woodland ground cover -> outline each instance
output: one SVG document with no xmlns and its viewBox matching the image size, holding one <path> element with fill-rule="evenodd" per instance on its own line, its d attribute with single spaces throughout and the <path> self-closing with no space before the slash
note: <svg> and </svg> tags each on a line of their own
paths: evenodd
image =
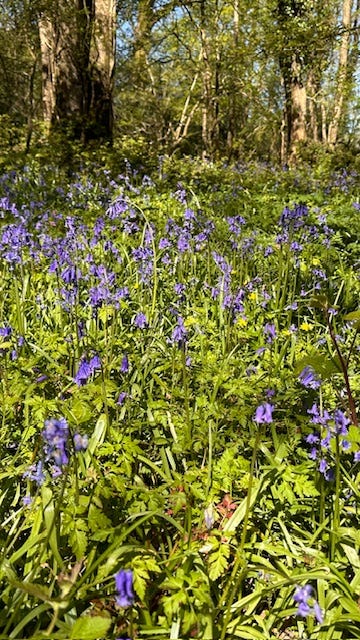
<svg viewBox="0 0 360 640">
<path fill-rule="evenodd" d="M 360 638 L 359 480 L 360 441 L 357 412 L 360 387 L 359 364 L 359 175 L 343 170 L 328 177 L 274 170 L 269 167 L 229 168 L 165 164 L 153 179 L 130 171 L 114 178 L 104 170 L 85 171 L 66 179 L 54 169 L 11 171 L 0 178 L 0 240 L 1 492 L 0 637 L 6 639 L 189 638 L 220 639 Z"/>
</svg>

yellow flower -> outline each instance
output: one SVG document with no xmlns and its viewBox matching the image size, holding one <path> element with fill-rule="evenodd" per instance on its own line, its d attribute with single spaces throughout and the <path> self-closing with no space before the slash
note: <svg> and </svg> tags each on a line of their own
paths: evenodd
<svg viewBox="0 0 360 640">
<path fill-rule="evenodd" d="M 311 331 L 314 327 L 315 326 L 307 322 L 303 322 L 300 326 L 300 330 L 301 329 L 308 332 L 309 331 Z"/>
<path fill-rule="evenodd" d="M 246 318 L 240 317 L 239 317 L 236 323 L 238 327 L 244 327 L 246 326 L 248 322 Z"/>
</svg>

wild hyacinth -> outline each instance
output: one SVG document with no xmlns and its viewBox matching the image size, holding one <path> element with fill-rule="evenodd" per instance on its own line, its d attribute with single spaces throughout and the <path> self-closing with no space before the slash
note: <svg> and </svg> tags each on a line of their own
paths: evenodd
<svg viewBox="0 0 360 640">
<path fill-rule="evenodd" d="M 276 337 L 276 329 L 275 324 L 271 323 L 266 323 L 264 327 L 264 335 L 268 344 L 272 344 Z"/>
<path fill-rule="evenodd" d="M 120 371 L 125 374 L 128 373 L 129 369 L 129 363 L 128 356 L 125 354 L 122 359 L 121 364 Z"/>
<path fill-rule="evenodd" d="M 320 473 L 329 481 L 334 478 L 333 463 L 334 465 L 333 454 L 334 447 L 331 443 L 337 438 L 340 450 L 347 452 L 351 445 L 347 439 L 350 421 L 341 410 L 336 409 L 332 415 L 325 409 L 321 414 L 315 402 L 312 407 L 308 412 L 311 416 L 311 422 L 319 427 L 317 430 L 307 435 L 305 439 L 306 443 L 310 445 L 309 457 L 313 460 L 317 460 Z"/>
<path fill-rule="evenodd" d="M 58 418 L 51 418 L 45 421 L 42 433 L 43 443 L 43 458 L 30 466 L 24 474 L 24 478 L 34 481 L 40 487 L 45 480 L 45 468 L 49 467 L 53 478 L 60 476 L 63 472 L 64 468 L 68 465 L 70 456 L 69 443 L 70 431 L 66 420 L 62 417 Z M 88 439 L 86 435 L 82 436 L 77 432 L 73 438 L 74 451 L 85 451 L 88 445 Z"/>
<path fill-rule="evenodd" d="M 176 327 L 173 330 L 170 342 L 172 345 L 176 346 L 180 349 L 185 347 L 187 338 L 187 330 L 184 325 L 184 321 L 182 317 L 178 315 L 178 319 Z"/>
<path fill-rule="evenodd" d="M 274 407 L 269 403 L 266 402 L 257 407 L 254 418 L 255 419 L 253 420 L 259 424 L 263 423 L 268 424 L 272 422 L 273 420 L 272 414 Z"/>
<path fill-rule="evenodd" d="M 311 366 L 306 366 L 301 372 L 298 377 L 299 381 L 304 387 L 316 390 L 321 386 L 321 379 Z"/>
<path fill-rule="evenodd" d="M 297 615 L 303 617 L 314 616 L 319 624 L 323 624 L 323 615 L 320 607 L 317 601 L 313 596 L 313 589 L 311 585 L 307 584 L 301 587 L 297 586 L 294 594 L 293 599 L 297 605 Z"/>
<path fill-rule="evenodd" d="M 62 468 L 69 462 L 69 456 L 67 447 L 68 445 L 69 429 L 66 420 L 63 418 L 57 419 L 53 418 L 45 422 L 45 427 L 42 433 L 44 444 L 45 461 L 50 462 L 53 466 L 53 475 L 54 477 L 62 473 Z"/>
<path fill-rule="evenodd" d="M 83 386 L 94 373 L 96 370 L 101 368 L 101 362 L 99 357 L 96 355 L 89 360 L 84 357 L 83 356 L 79 364 L 78 370 L 75 376 L 74 380 L 78 386 Z"/>
<path fill-rule="evenodd" d="M 146 316 L 143 312 L 139 312 L 135 317 L 133 323 L 135 327 L 140 329 L 144 329 L 146 328 L 148 324 Z"/>
<path fill-rule="evenodd" d="M 115 580 L 116 598 L 115 598 L 117 606 L 124 608 L 130 607 L 134 604 L 133 581 L 133 573 L 130 569 L 128 570 L 121 569 L 115 574 L 114 578 Z"/>
</svg>

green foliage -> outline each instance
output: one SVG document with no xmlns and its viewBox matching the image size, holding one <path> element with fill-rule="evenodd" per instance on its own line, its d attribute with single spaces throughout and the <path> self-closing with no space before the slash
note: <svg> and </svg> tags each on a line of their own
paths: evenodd
<svg viewBox="0 0 360 640">
<path fill-rule="evenodd" d="M 131 174 L 111 184 L 111 176 L 98 170 L 77 175 L 71 183 L 49 168 L 44 179 L 35 161 L 25 173 L 3 178 L 1 238 L 0 365 L 1 370 L 0 565 L 0 637 L 65 640 L 130 637 L 198 638 L 211 639 L 304 637 L 318 639 L 358 637 L 360 581 L 358 519 L 360 438 L 351 400 L 360 393 L 358 283 L 351 249 L 344 257 L 341 211 L 346 218 L 358 196 L 352 177 L 342 177 L 346 187 L 340 194 L 331 183 L 320 184 L 319 175 L 306 180 L 318 190 L 298 197 L 306 178 L 305 171 L 278 173 L 253 167 L 243 172 L 214 165 L 165 161 L 162 169 L 168 176 L 158 184 Z M 66 463 L 54 470 L 48 448 L 44 450 L 44 420 L 65 418 L 69 428 Z M 325 620 L 299 616 L 293 590 L 310 583 Z M 134 605 L 119 607 L 113 576 L 122 568 L 133 572 Z M 307 366 L 321 378 L 321 388 L 302 386 L 298 376 Z M 100 360 L 81 385 L 77 380 L 80 364 L 97 356 Z M 273 420 L 263 423 L 256 419 L 257 408 L 267 402 L 274 405 Z M 353 423 L 339 434 L 334 411 L 341 409 Z M 43 460 L 44 482 L 39 487 L 32 466 Z M 311 423 L 314 403 L 328 420 Z M 88 438 L 86 450 L 76 450 L 74 435 Z M 147 249 L 154 266 L 148 273 L 142 251 Z M 238 234 L 232 230 L 235 215 L 243 216 Z M 339 210 L 337 233 L 327 228 Z M 320 456 L 334 476 L 321 473 Z M 135 323 L 141 311 L 146 317 L 145 325 Z M 328 449 L 318 443 L 331 435 Z M 310 457 L 312 439 L 319 451 Z M 180 240 L 184 236 L 189 246 L 182 251 Z M 307 209 L 295 208 L 296 202 L 307 203 Z"/>
</svg>

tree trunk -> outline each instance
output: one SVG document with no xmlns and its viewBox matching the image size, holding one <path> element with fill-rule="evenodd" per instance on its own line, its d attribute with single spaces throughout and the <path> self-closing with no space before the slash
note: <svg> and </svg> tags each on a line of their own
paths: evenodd
<svg viewBox="0 0 360 640">
<path fill-rule="evenodd" d="M 201 0 L 200 7 L 200 32 L 201 54 L 202 96 L 202 144 L 203 142 L 202 157 L 204 161 L 213 161 L 219 148 L 219 103 L 220 81 L 220 52 L 216 36 L 212 36 L 214 42 L 210 43 L 209 24 L 208 17 L 206 12 L 207 6 L 206 0 Z M 214 33 L 217 29 L 218 13 L 218 5 L 215 1 L 214 11 L 215 15 L 214 24 Z"/>
<path fill-rule="evenodd" d="M 305 141 L 307 136 L 306 131 L 306 104 L 307 100 L 306 93 L 306 89 L 301 79 L 301 63 L 294 57 L 291 66 L 291 84 L 290 88 L 291 102 L 291 120 L 289 124 L 290 130 L 289 153 L 289 164 L 295 164 L 297 157 L 299 143 Z"/>
<path fill-rule="evenodd" d="M 279 54 L 279 64 L 282 77 L 285 97 L 284 106 L 286 122 L 286 152 L 288 164 L 295 164 L 298 156 L 299 144 L 307 140 L 306 119 L 307 100 L 304 61 L 306 57 L 305 48 L 300 41 L 298 30 L 299 21 L 305 21 L 307 8 L 301 0 L 295 0 L 291 2 L 287 0 L 277 0 L 277 15 L 281 40 L 281 48 Z"/>
<path fill-rule="evenodd" d="M 90 93 L 88 105 L 89 109 L 88 117 L 89 125 L 87 129 L 87 138 L 111 138 L 113 127 L 113 82 L 115 62 L 116 7 L 116 0 L 96 0 L 95 5 L 90 53 Z"/>
<path fill-rule="evenodd" d="M 115 56 L 115 0 L 74 0 L 70 3 L 66 0 L 59 0 L 54 7 L 39 17 L 39 29 L 42 63 L 42 80 L 43 114 L 44 120 L 50 128 L 65 132 L 72 138 L 86 142 L 92 139 L 110 139 L 112 134 L 112 103 L 113 75 Z"/>
<path fill-rule="evenodd" d="M 233 88 L 229 97 L 229 119 L 226 143 L 229 159 L 232 159 L 234 155 L 234 147 L 237 131 L 237 93 L 235 88 Z M 239 0 L 234 0 L 233 13 L 233 43 L 235 56 L 237 56 L 239 41 L 239 27 L 240 21 Z"/>
<path fill-rule="evenodd" d="M 333 112 L 332 119 L 329 125 L 328 134 L 328 142 L 331 147 L 334 147 L 337 141 L 340 123 L 343 112 L 344 100 L 347 90 L 347 75 L 348 57 L 350 41 L 351 12 L 352 0 L 344 0 L 342 8 L 342 25 L 343 29 L 340 46 L 339 57 L 337 81 L 335 93 Z"/>
</svg>

